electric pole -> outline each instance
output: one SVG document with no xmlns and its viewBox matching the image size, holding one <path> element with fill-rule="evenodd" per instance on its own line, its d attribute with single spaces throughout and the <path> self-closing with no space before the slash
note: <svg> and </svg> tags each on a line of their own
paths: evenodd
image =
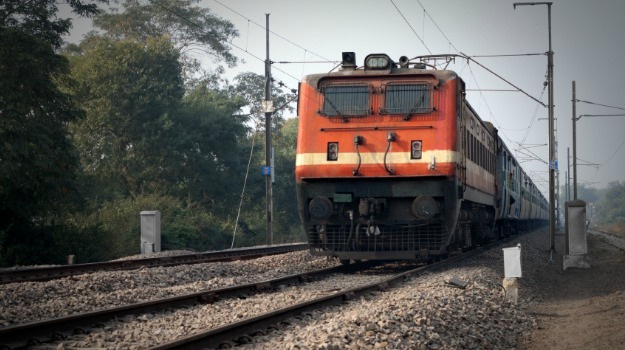
<svg viewBox="0 0 625 350">
<path fill-rule="evenodd" d="M 273 244 L 272 215 L 272 178 L 274 170 L 272 162 L 272 114 L 274 110 L 273 103 L 271 96 L 271 64 L 269 50 L 269 14 L 266 14 L 266 49 L 265 72 L 265 99 L 262 105 L 265 116 L 266 150 L 266 161 L 265 166 L 269 168 L 269 172 L 266 176 L 266 220 L 267 242 L 268 246 Z"/>
<path fill-rule="evenodd" d="M 555 175 L 557 167 L 557 162 L 555 155 L 554 118 L 554 100 L 553 91 L 554 87 L 553 76 L 553 57 L 551 31 L 551 10 L 552 2 L 529 2 L 517 3 L 513 3 L 513 8 L 516 9 L 516 6 L 523 6 L 527 5 L 531 6 L 538 5 L 547 5 L 548 9 L 548 40 L 549 44 L 548 59 L 548 75 L 547 82 L 548 86 L 549 112 L 549 198 L 549 222 L 550 248 L 552 255 L 555 250 L 555 242 L 556 210 L 555 206 L 556 202 L 555 193 Z"/>
<path fill-rule="evenodd" d="M 576 110 L 576 82 L 572 80 L 572 127 L 573 141 L 572 139 L 573 147 L 573 199 L 577 201 L 577 185 L 576 154 L 576 123 L 577 119 Z"/>
</svg>

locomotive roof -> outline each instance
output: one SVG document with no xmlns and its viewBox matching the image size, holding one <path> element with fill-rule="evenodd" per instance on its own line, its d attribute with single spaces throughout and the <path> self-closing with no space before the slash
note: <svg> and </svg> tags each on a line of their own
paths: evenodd
<svg viewBox="0 0 625 350">
<path fill-rule="evenodd" d="M 336 78 L 340 79 L 361 78 L 366 77 L 373 78 L 381 76 L 387 77 L 392 76 L 398 77 L 403 76 L 428 75 L 437 78 L 441 83 L 458 78 L 457 72 L 450 70 L 421 69 L 413 68 L 393 68 L 389 70 L 367 70 L 361 68 L 357 69 L 344 69 L 334 72 L 305 75 L 301 81 L 312 86 L 318 86 L 320 80 L 327 78 Z"/>
</svg>

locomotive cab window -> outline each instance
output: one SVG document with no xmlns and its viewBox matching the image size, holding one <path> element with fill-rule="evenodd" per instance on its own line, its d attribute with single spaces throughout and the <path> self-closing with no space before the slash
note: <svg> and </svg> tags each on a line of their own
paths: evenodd
<svg viewBox="0 0 625 350">
<path fill-rule="evenodd" d="M 371 114 L 370 99 L 370 89 L 368 85 L 364 84 L 346 85 L 327 85 L 321 87 L 321 92 L 323 96 L 323 101 L 320 113 L 326 116 L 336 116 L 340 117 L 351 116 L 366 116 Z"/>
<path fill-rule="evenodd" d="M 397 114 L 406 115 L 431 113 L 433 109 L 432 103 L 431 88 L 429 84 L 404 83 L 400 84 L 389 84 L 385 87 L 384 102 L 384 107 L 380 109 L 380 114 Z"/>
</svg>

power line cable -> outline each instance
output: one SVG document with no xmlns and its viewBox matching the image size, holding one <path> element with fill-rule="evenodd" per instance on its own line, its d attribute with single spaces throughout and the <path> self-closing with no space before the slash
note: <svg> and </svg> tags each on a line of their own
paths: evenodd
<svg viewBox="0 0 625 350">
<path fill-rule="evenodd" d="M 318 54 L 306 48 L 270 30 L 269 32 L 274 35 L 299 48 L 308 52 L 309 52 L 322 59 L 329 62 L 333 62 L 333 61 Z M 245 19 L 263 29 L 267 29 L 264 26 L 254 21 L 235 10 L 219 1 L 220 0 L 214 0 L 215 2 Z"/>
<path fill-rule="evenodd" d="M 575 119 L 579 119 L 582 117 L 604 117 L 621 116 L 625 116 L 625 114 L 584 114 Z"/>
<path fill-rule="evenodd" d="M 525 53 L 523 54 L 507 54 L 487 55 L 473 55 L 470 57 L 485 58 L 493 58 L 508 57 L 512 57 L 531 56 L 537 56 L 541 55 L 544 56 L 548 54 L 546 53 Z"/>
<path fill-rule="evenodd" d="M 390 1 L 401 16 L 408 25 L 417 38 L 418 38 L 429 53 L 432 54 L 432 53 L 420 36 L 419 36 L 415 30 L 406 18 L 402 12 L 397 6 L 394 2 L 395 1 L 391 0 Z M 218 0 L 214 0 L 216 1 Z"/>
<path fill-rule="evenodd" d="M 417 0 L 417 1 L 432 22 L 443 36 L 448 42 L 449 45 L 454 48 L 455 51 L 459 53 L 459 50 L 453 45 L 449 39 L 438 25 L 434 19 L 433 19 L 429 13 L 421 3 L 420 0 Z"/>
<path fill-rule="evenodd" d="M 534 111 L 534 114 L 531 121 L 526 133 L 523 138 L 522 142 L 520 143 L 525 143 L 525 142 L 527 139 L 535 121 L 537 116 L 539 105 L 538 103 Z M 543 84 L 543 88 L 540 96 L 539 99 L 540 100 L 542 101 L 543 96 L 547 86 Z"/>
<path fill-rule="evenodd" d="M 455 47 L 455 46 L 430 14 L 423 5 L 420 0 L 416 0 L 441 34 L 448 42 L 449 46 L 454 49 L 456 53 L 461 54 L 460 50 Z M 495 123 L 498 129 L 502 130 L 502 136 L 510 142 L 512 142 L 505 132 L 503 132 L 503 129 L 500 124 L 495 117 L 487 101 L 483 95 L 481 91 L 480 92 L 480 100 L 483 100 L 490 115 L 492 119 Z M 478 82 L 472 69 L 467 60 L 467 63 L 463 69 L 464 72 L 464 68 L 468 67 L 471 75 L 475 83 L 479 90 L 482 90 L 479 86 Z"/>
<path fill-rule="evenodd" d="M 609 159 L 602 164 L 601 164 L 602 166 L 605 165 L 611 161 L 612 159 L 618 152 L 625 143 L 625 138 L 623 141 L 617 149 L 610 157 Z"/>
<path fill-rule="evenodd" d="M 240 197 L 240 201 L 234 226 L 233 235 L 231 246 L 231 249 L 234 248 L 235 238 L 242 207 L 247 182 L 250 170 L 251 162 L 253 155 L 255 143 L 256 136 L 259 130 L 259 122 L 255 119 L 255 129 L 253 133 L 252 140 L 248 162 L 245 175 L 244 180 L 242 191 Z"/>
<path fill-rule="evenodd" d="M 147 0 L 150 2 L 162 8 L 178 17 L 182 19 L 188 23 L 202 30 L 206 30 L 203 26 L 195 22 L 180 14 L 168 7 L 155 0 Z M 262 62 L 265 62 L 265 60 L 254 54 L 246 49 L 244 49 L 237 45 L 231 42 L 225 42 L 229 45 L 244 52 Z M 274 69 L 294 79 L 299 82 L 300 79 L 283 70 L 278 68 L 274 66 Z M 282 87 L 286 87 L 293 92 L 294 89 L 288 87 L 283 82 L 279 81 L 279 85 Z M 272 82 L 276 80 L 272 78 Z"/>
<path fill-rule="evenodd" d="M 576 98 L 575 102 L 587 103 L 588 104 L 597 105 L 610 108 L 622 110 L 625 110 L 625 108 L 613 106 L 597 103 L 583 100 L 577 99 Z"/>
<path fill-rule="evenodd" d="M 451 47 L 459 54 L 463 54 L 455 46 L 436 22 L 423 5 L 420 0 L 416 0 L 435 26 L 443 36 L 448 42 L 450 47 Z M 546 55 L 546 53 L 533 53 L 529 54 L 500 55 L 481 55 L 481 57 L 497 57 L 520 56 L 527 56 L 542 55 Z M 496 124 L 500 130 L 502 130 L 501 126 L 496 119 L 490 108 L 487 101 L 480 90 L 480 97 L 484 102 L 493 120 Z M 479 90 L 479 85 L 471 67 L 469 66 L 467 60 L 467 65 L 475 83 Z M 534 99 L 537 103 L 546 107 L 541 101 L 543 96 L 545 87 L 542 92 L 539 100 Z M 510 142 L 512 142 L 505 132 L 500 133 Z M 520 89 L 514 86 L 517 90 L 522 92 L 531 97 Z M 476 63 L 481 66 L 482 65 L 474 60 L 472 60 Z M 531 129 L 533 122 L 527 129 Z M 495 74 L 495 73 L 489 70 L 491 73 Z"/>
</svg>

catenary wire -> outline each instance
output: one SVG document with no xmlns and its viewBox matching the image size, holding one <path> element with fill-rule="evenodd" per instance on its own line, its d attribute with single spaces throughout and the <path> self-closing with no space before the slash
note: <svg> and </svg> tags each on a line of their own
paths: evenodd
<svg viewBox="0 0 625 350">
<path fill-rule="evenodd" d="M 432 54 L 432 53 L 425 43 L 412 26 L 406 18 L 402 12 L 397 6 L 394 2 L 395 1 L 391 0 L 390 1 L 399 13 L 406 23 L 410 28 L 415 35 L 423 45 L 430 54 Z"/>
<path fill-rule="evenodd" d="M 314 55 L 320 58 L 329 62 L 333 61 L 320 55 L 284 37 L 270 30 L 269 32 L 278 37 L 293 45 Z M 222 6 L 254 24 L 263 29 L 265 29 L 266 28 L 262 25 L 258 23 L 243 15 L 237 11 L 224 4 L 218 0 L 214 0 L 214 1 Z"/>
<path fill-rule="evenodd" d="M 182 19 L 188 23 L 202 30 L 206 29 L 199 24 L 193 21 L 178 13 L 170 8 L 155 0 L 147 0 L 150 2 L 160 7 L 169 12 Z M 225 42 L 229 45 L 244 52 L 262 62 L 266 61 L 249 51 L 231 42 Z M 288 73 L 281 69 L 273 67 L 278 71 L 298 81 L 301 80 L 300 79 Z M 290 88 L 280 81 L 280 86 L 286 87 L 292 91 L 295 89 Z"/>
</svg>

